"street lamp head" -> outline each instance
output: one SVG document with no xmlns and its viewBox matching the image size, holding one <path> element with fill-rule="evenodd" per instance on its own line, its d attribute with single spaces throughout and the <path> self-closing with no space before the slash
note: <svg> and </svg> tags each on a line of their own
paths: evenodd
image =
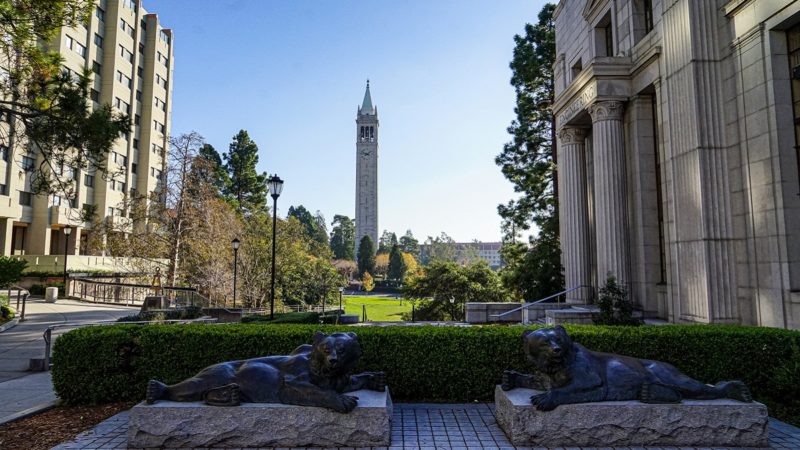
<svg viewBox="0 0 800 450">
<path fill-rule="evenodd" d="M 238 238 L 234 238 L 231 242 L 234 250 L 238 250 L 238 249 L 240 245 L 240 241 Z"/>
<path fill-rule="evenodd" d="M 338 289 L 341 294 L 343 292 L 345 288 L 343 287 L 339 287 L 339 289 Z"/>
<path fill-rule="evenodd" d="M 454 297 L 450 297 L 449 301 L 450 301 L 451 304 L 454 304 L 455 303 L 455 299 Z"/>
<path fill-rule="evenodd" d="M 276 175 L 274 175 L 267 180 L 270 193 L 273 199 L 277 199 L 281 195 L 283 184 L 283 180 Z"/>
<path fill-rule="evenodd" d="M 64 229 L 64 231 L 65 235 L 69 236 L 70 235 L 72 231 L 72 227 L 70 226 L 66 226 Z"/>
</svg>

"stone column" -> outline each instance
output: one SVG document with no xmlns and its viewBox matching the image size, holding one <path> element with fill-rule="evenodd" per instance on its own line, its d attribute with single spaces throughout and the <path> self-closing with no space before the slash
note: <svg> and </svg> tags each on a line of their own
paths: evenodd
<svg viewBox="0 0 800 450">
<path fill-rule="evenodd" d="M 558 147 L 560 237 L 562 250 L 566 287 L 570 288 L 581 285 L 589 286 L 591 285 L 588 208 L 587 197 L 585 139 L 587 134 L 585 129 L 574 127 L 564 127 L 559 130 L 557 143 Z M 567 294 L 567 303 L 588 304 L 591 289 L 583 288 Z"/>
<path fill-rule="evenodd" d="M 590 106 L 589 111 L 592 118 L 592 126 L 594 165 L 594 187 L 598 285 L 603 286 L 609 273 L 613 274 L 622 285 L 630 282 L 630 264 L 627 219 L 627 196 L 623 122 L 623 103 L 618 101 L 599 101 Z"/>
</svg>

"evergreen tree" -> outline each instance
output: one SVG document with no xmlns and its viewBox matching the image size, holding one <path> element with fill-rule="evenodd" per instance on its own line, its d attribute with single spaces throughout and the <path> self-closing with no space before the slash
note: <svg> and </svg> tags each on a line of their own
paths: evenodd
<svg viewBox="0 0 800 450">
<path fill-rule="evenodd" d="M 513 73 L 511 83 L 516 92 L 516 118 L 507 129 L 512 137 L 496 160 L 504 175 L 513 184 L 519 198 L 497 208 L 503 221 L 504 245 L 502 252 L 506 264 L 502 279 L 509 290 L 530 302 L 562 290 L 564 285 L 560 259 L 561 255 L 558 231 L 557 164 L 552 107 L 554 96 L 553 66 L 555 62 L 555 36 L 553 16 L 555 5 L 548 3 L 541 9 L 536 25 L 526 24 L 524 37 L 517 34 L 514 38 L 516 45 L 510 67 Z M 516 242 L 517 233 L 529 229 L 534 224 L 539 228 L 538 236 L 531 241 L 532 252 L 526 251 L 527 246 Z"/>
<path fill-rule="evenodd" d="M 417 239 L 413 235 L 410 229 L 399 239 L 399 244 L 402 251 L 410 254 L 414 256 L 415 258 L 419 256 L 419 243 Z"/>
<path fill-rule="evenodd" d="M 377 254 L 388 254 L 392 247 L 394 245 L 398 243 L 397 237 L 395 233 L 384 230 L 379 240 Z"/>
<path fill-rule="evenodd" d="M 200 149 L 198 153 L 198 157 L 202 158 L 206 161 L 202 168 L 202 173 L 199 172 L 198 175 L 204 176 L 207 181 L 217 188 L 221 196 L 231 181 L 225 169 L 220 155 L 212 145 L 205 143 Z"/>
<path fill-rule="evenodd" d="M 318 210 L 316 216 L 311 214 L 302 204 L 296 207 L 292 206 L 288 209 L 288 217 L 295 217 L 304 226 L 306 236 L 319 244 L 318 246 L 326 248 L 329 246 L 327 229 L 324 218 Z"/>
<path fill-rule="evenodd" d="M 224 155 L 225 164 L 224 166 L 230 179 L 224 191 L 225 196 L 241 211 L 248 215 L 256 211 L 263 210 L 266 206 L 267 184 L 266 186 L 267 173 L 259 174 L 256 169 L 258 161 L 258 148 L 255 142 L 251 140 L 248 134 L 244 129 L 234 136 L 229 148 L 228 153 Z"/>
<path fill-rule="evenodd" d="M 371 238 L 367 234 L 360 240 L 358 251 L 358 268 L 359 274 L 363 274 L 367 272 L 374 272 L 375 266 L 375 246 Z"/>
<path fill-rule="evenodd" d="M 336 259 L 355 260 L 355 228 L 354 221 L 348 217 L 343 215 L 335 215 L 332 222 L 332 229 L 330 237 L 330 246 Z"/>
<path fill-rule="evenodd" d="M 407 269 L 406 264 L 398 244 L 393 245 L 389 254 L 389 262 L 387 274 L 387 277 L 392 280 L 402 280 Z"/>
</svg>

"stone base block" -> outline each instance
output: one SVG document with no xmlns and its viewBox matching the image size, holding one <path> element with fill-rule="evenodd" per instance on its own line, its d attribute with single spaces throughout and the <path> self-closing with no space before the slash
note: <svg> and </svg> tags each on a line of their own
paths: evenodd
<svg viewBox="0 0 800 450">
<path fill-rule="evenodd" d="M 497 386 L 495 396 L 497 421 L 513 444 L 521 446 L 565 447 L 621 447 L 644 446 L 705 447 L 768 447 L 768 416 L 766 406 L 758 402 L 746 403 L 733 400 L 685 400 L 679 404 L 647 404 L 636 401 L 587 403 L 558 406 L 554 411 L 542 412 L 537 410 L 530 404 L 530 397 L 540 391 L 519 388 L 506 392 Z"/>
<path fill-rule="evenodd" d="M 355 447 L 386 446 L 390 445 L 392 410 L 392 403 L 388 392 L 379 392 L 363 390 L 347 394 L 359 397 L 358 405 L 351 413 L 344 414 L 323 408 L 276 404 L 246 403 L 236 407 L 215 407 L 196 402 L 158 402 L 152 405 L 141 403 L 132 408 L 129 417 L 128 448 L 222 448 L 297 447 L 309 446 L 324 447 Z"/>
</svg>

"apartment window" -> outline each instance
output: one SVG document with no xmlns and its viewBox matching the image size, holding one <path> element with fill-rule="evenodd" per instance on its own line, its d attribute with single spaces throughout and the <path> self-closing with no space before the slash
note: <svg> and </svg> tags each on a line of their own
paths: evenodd
<svg viewBox="0 0 800 450">
<path fill-rule="evenodd" d="M 157 84 L 161 86 L 165 89 L 167 88 L 167 79 L 157 74 L 156 76 L 156 80 Z"/>
<path fill-rule="evenodd" d="M 104 21 L 105 17 L 105 11 L 101 8 L 98 6 L 96 6 L 95 15 L 100 21 Z"/>
<path fill-rule="evenodd" d="M 120 28 L 124 31 L 130 36 L 133 37 L 134 35 L 134 28 L 130 25 L 123 19 L 120 19 Z"/>
<path fill-rule="evenodd" d="M 143 75 L 143 68 L 141 67 L 137 67 L 137 75 L 138 77 L 142 77 Z"/>
<path fill-rule="evenodd" d="M 8 186 L 5 184 L 0 184 L 0 195 L 8 195 L 7 190 Z"/>
<path fill-rule="evenodd" d="M 139 53 L 143 53 L 145 48 L 144 44 L 140 42 L 138 45 L 138 47 Z"/>
<path fill-rule="evenodd" d="M 65 40 L 65 47 L 68 49 L 73 49 L 74 45 L 74 39 L 68 35 L 66 35 Z"/>
<path fill-rule="evenodd" d="M 159 39 L 169 45 L 170 41 L 170 37 L 164 30 L 160 30 L 162 31 L 159 31 Z"/>
<path fill-rule="evenodd" d="M 100 103 L 99 102 L 99 95 L 100 95 L 99 91 L 95 90 L 96 89 L 91 89 L 90 93 L 90 97 L 92 101 Z"/>
<path fill-rule="evenodd" d="M 132 63 L 133 61 L 133 54 L 129 51 L 121 44 L 119 45 L 120 51 L 120 56 L 127 60 L 128 62 Z"/>
<path fill-rule="evenodd" d="M 86 46 L 83 45 L 77 42 L 75 42 L 75 50 L 81 57 L 85 58 L 86 56 Z"/>
<path fill-rule="evenodd" d="M 90 188 L 94 186 L 94 176 L 92 175 L 86 174 L 84 177 L 84 186 L 89 187 L 91 187 Z"/>
<path fill-rule="evenodd" d="M 163 147 L 156 145 L 158 144 L 153 144 L 152 147 L 152 152 L 155 154 L 161 155 L 163 152 Z"/>
<path fill-rule="evenodd" d="M 132 163 L 131 167 L 131 171 L 133 174 L 137 174 L 137 165 L 136 163 Z"/>
<path fill-rule="evenodd" d="M 0 160 L 8 162 L 9 152 L 9 147 L 8 147 L 4 145 L 0 145 Z"/>
<path fill-rule="evenodd" d="M 135 12 L 137 11 L 137 7 L 136 0 L 124 0 L 123 2 L 124 6 L 134 11 Z"/>
<path fill-rule="evenodd" d="M 165 102 L 157 97 L 155 99 L 155 104 L 156 108 L 160 109 L 163 111 L 167 110 L 166 109 L 165 106 Z"/>
<path fill-rule="evenodd" d="M 35 161 L 34 158 L 27 156 L 22 156 L 21 165 L 22 169 L 26 171 L 34 170 L 33 169 L 35 165 Z"/>
<path fill-rule="evenodd" d="M 52 206 L 60 206 L 61 204 L 61 197 L 57 195 L 53 195 L 52 202 Z"/>
<path fill-rule="evenodd" d="M 117 71 L 117 80 L 124 85 L 126 85 L 129 89 L 132 88 L 132 79 L 124 74 L 120 71 Z"/>
<path fill-rule="evenodd" d="M 133 147 L 134 149 L 138 149 L 139 147 L 139 142 L 141 142 L 137 139 L 134 139 L 133 143 Z"/>
<path fill-rule="evenodd" d="M 112 207 L 108 207 L 108 212 L 107 216 L 112 217 L 114 216 L 114 211 L 116 210 Z"/>
<path fill-rule="evenodd" d="M 796 25 L 787 31 L 788 55 L 790 70 L 792 99 L 795 137 L 795 145 L 798 175 L 800 179 L 800 25 Z"/>
<path fill-rule="evenodd" d="M 95 34 L 94 37 L 94 41 L 95 45 L 99 48 L 102 48 L 103 46 L 103 37 L 98 34 Z"/>
<path fill-rule="evenodd" d="M 142 92 L 139 90 L 137 90 L 136 93 L 136 99 L 137 101 L 141 101 L 142 99 Z"/>
<path fill-rule="evenodd" d="M 145 19 L 142 19 L 140 23 L 141 27 L 142 30 L 146 30 L 146 28 L 147 28 Z"/>
<path fill-rule="evenodd" d="M 164 124 L 161 123 L 156 120 L 154 120 L 154 125 L 156 130 L 162 133 L 164 133 L 165 132 L 165 128 Z"/>
<path fill-rule="evenodd" d="M 92 70 L 93 72 L 97 74 L 101 74 L 102 69 L 102 65 L 96 61 L 93 61 Z"/>
<path fill-rule="evenodd" d="M 134 125 L 140 125 L 141 117 L 141 116 L 137 114 L 134 119 Z M 137 99 L 138 100 L 139 100 L 138 96 Z M 135 140 L 135 142 L 139 142 L 137 141 Z"/>
<path fill-rule="evenodd" d="M 167 67 L 169 67 L 169 61 L 168 57 L 164 56 L 159 50 L 157 53 L 157 60 L 162 63 Z"/>
<path fill-rule="evenodd" d="M 19 191 L 19 204 L 23 206 L 31 206 L 32 198 L 32 193 L 23 191 Z"/>
</svg>

